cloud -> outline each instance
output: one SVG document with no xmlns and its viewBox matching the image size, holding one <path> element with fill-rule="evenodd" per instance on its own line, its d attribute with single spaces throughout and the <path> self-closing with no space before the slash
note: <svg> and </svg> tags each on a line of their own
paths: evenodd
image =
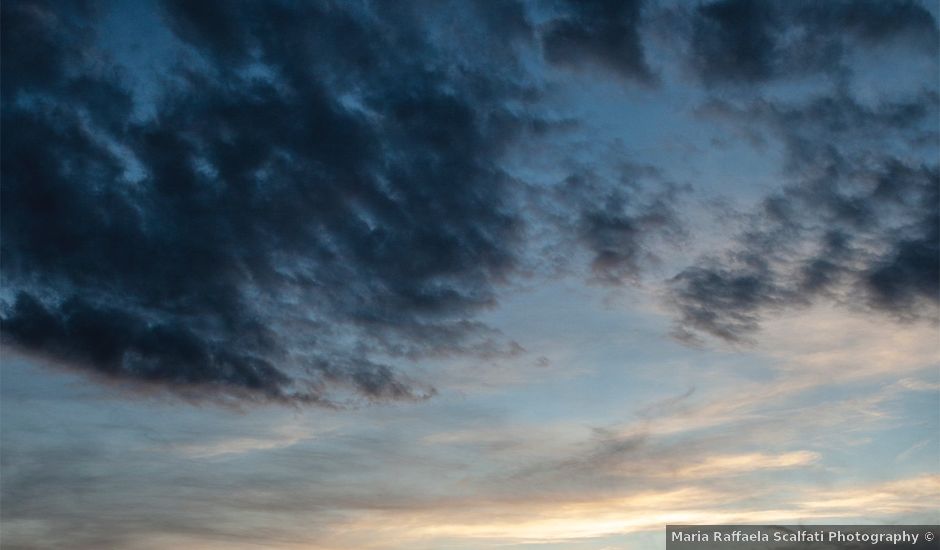
<svg viewBox="0 0 940 550">
<path fill-rule="evenodd" d="M 820 3 L 807 1 L 745 0 L 721 0 L 700 5 L 682 13 L 688 38 L 687 64 L 701 81 L 709 85 L 726 84 L 751 84 L 787 78 L 840 73 L 848 70 L 847 60 L 852 49 L 862 48 L 870 51 L 885 46 L 893 45 L 935 58 L 940 39 L 935 19 L 926 8 L 910 0 L 888 2 L 866 1 L 859 2 L 839 1 Z"/>
<path fill-rule="evenodd" d="M 391 9 L 387 5 L 163 2 L 155 16 L 174 47 L 158 47 L 160 71 L 135 84 L 100 39 L 108 30 L 102 7 L 37 0 L 4 5 L 3 128 L 2 259 L 5 288 L 0 309 L 3 343 L 106 378 L 225 399 L 342 405 L 349 401 L 420 400 L 434 395 L 434 389 L 408 375 L 411 363 L 429 358 L 508 358 L 526 351 L 476 317 L 499 304 L 499 291 L 520 277 L 552 276 L 586 260 L 590 280 L 606 285 L 634 284 L 661 258 L 660 243 L 683 236 L 679 197 L 689 189 L 636 158 L 583 160 L 608 144 L 592 143 L 550 183 L 524 181 L 503 166 L 519 145 L 581 128 L 540 101 L 547 93 L 543 71 L 594 63 L 633 81 L 655 82 L 643 42 L 644 15 L 664 8 L 639 2 L 561 3 L 549 8 L 511 1 L 483 5 L 454 2 L 436 9 Z M 768 312 L 858 291 L 867 307 L 905 319 L 929 316 L 936 265 L 935 165 L 912 161 L 896 143 L 874 156 L 862 150 L 886 128 L 905 128 L 905 144 L 933 144 L 937 135 L 923 123 L 936 113 L 937 95 L 928 91 L 906 101 L 864 106 L 846 91 L 811 105 L 711 102 L 700 113 L 779 136 L 787 148 L 789 185 L 765 201 L 763 216 L 726 254 L 715 254 L 679 273 L 670 283 L 682 336 L 692 341 L 699 331 L 737 342 L 749 338 Z M 915 5 L 752 3 L 722 2 L 688 12 L 692 40 L 707 57 L 744 41 L 779 52 L 777 27 L 821 30 L 844 24 L 852 41 L 908 46 L 936 36 L 929 13 Z M 751 19 L 754 37 L 737 37 L 728 24 Z M 742 72 L 762 78 L 760 58 L 740 61 Z M 548 63 L 535 72 L 527 63 L 540 46 Z M 535 256 L 550 248 L 561 269 Z"/>
<path fill-rule="evenodd" d="M 769 136 L 778 138 L 784 146 L 785 166 L 788 172 L 798 174 L 814 162 L 830 159 L 835 152 L 844 155 L 846 161 L 855 159 L 846 154 L 879 143 L 883 151 L 898 155 L 932 147 L 937 143 L 937 131 L 933 122 L 937 114 L 939 98 L 936 88 L 923 81 L 925 87 L 913 93 L 883 96 L 864 102 L 853 95 L 853 86 L 837 85 L 832 91 L 810 96 L 798 102 L 758 97 L 737 101 L 713 97 L 696 110 L 702 119 L 731 125 L 750 141 L 759 144 L 767 143 Z"/>
<path fill-rule="evenodd" d="M 430 392 L 375 356 L 410 357 L 466 352 L 513 353 L 511 341 L 467 317 L 496 303 L 494 287 L 514 271 L 521 223 L 510 202 L 510 181 L 496 163 L 503 149 L 528 124 L 526 115 L 510 111 L 507 104 L 528 94 L 524 87 L 477 58 L 455 68 L 425 35 L 424 18 L 325 3 L 307 6 L 164 3 L 164 20 L 199 61 L 166 60 L 175 69 L 156 95 L 153 117 L 134 117 L 134 98 L 117 71 L 95 61 L 109 54 L 95 47 L 99 13 L 42 2 L 11 2 L 4 6 L 4 111 L 3 266 L 9 301 L 3 311 L 3 331 L 6 342 L 111 377 L 262 399 L 328 403 L 329 388 L 347 389 L 368 399 L 418 399 Z M 504 18 L 478 17 L 468 25 L 510 24 Z M 510 10 L 524 31 L 523 12 Z"/>
<path fill-rule="evenodd" d="M 697 390 L 686 392 L 684 372 L 661 373 L 657 385 L 675 383 L 672 398 L 617 399 L 626 423 L 590 430 L 593 420 L 515 413 L 487 399 L 430 402 L 422 415 L 410 407 L 381 406 L 341 412 L 270 409 L 235 416 L 223 410 L 200 410 L 120 399 L 101 409 L 100 395 L 41 370 L 38 383 L 21 365 L 20 379 L 4 379 L 8 389 L 34 387 L 33 391 L 14 391 L 4 410 L 22 421 L 8 422 L 4 452 L 4 544 L 64 544 L 75 548 L 187 546 L 254 544 L 288 548 L 293 544 L 328 548 L 487 547 L 513 542 L 554 541 L 567 545 L 597 543 L 596 537 L 655 531 L 668 522 L 880 521 L 901 522 L 930 517 L 937 492 L 937 476 L 903 472 L 887 480 L 837 482 L 847 466 L 844 453 L 877 457 L 889 434 L 930 431 L 919 415 L 895 414 L 912 406 L 913 391 L 929 400 L 935 352 L 926 326 L 917 334 L 861 316 L 847 324 L 844 316 L 813 318 L 813 341 L 790 329 L 790 341 L 774 345 L 774 372 L 753 376 L 763 357 L 750 355 L 736 368 L 716 376 L 701 354 L 688 355 Z M 871 437 L 870 447 L 844 441 Z M 805 315 L 790 328 L 805 330 Z"/>
<path fill-rule="evenodd" d="M 785 186 L 764 198 L 745 221 L 744 228 L 724 251 L 705 256 L 671 279 L 671 300 L 679 314 L 676 334 L 683 340 L 695 341 L 702 332 L 734 343 L 750 340 L 768 314 L 827 300 L 905 320 L 936 318 L 940 294 L 940 211 L 940 171 L 934 161 L 911 154 L 913 143 L 937 140 L 929 127 L 937 112 L 937 96 L 933 91 L 865 106 L 843 89 L 796 104 L 763 99 L 739 105 L 723 101 L 711 101 L 700 111 L 706 116 L 715 116 L 747 132 L 768 133 L 783 143 Z"/>
<path fill-rule="evenodd" d="M 272 433 L 265 434 L 261 437 L 250 437 L 246 436 L 225 438 L 219 438 L 213 441 L 178 445 L 169 447 L 172 451 L 188 458 L 199 459 L 213 459 L 239 457 L 253 452 L 266 451 L 290 447 L 315 436 L 310 431 L 293 426 L 280 426 Z"/>
<path fill-rule="evenodd" d="M 164 1 L 158 11 L 173 53 L 158 61 L 162 72 L 133 87 L 113 51 L 100 47 L 104 12 L 37 0 L 7 4 L 4 19 L 5 43 L 3 129 L 10 129 L 3 150 L 2 256 L 6 286 L 2 325 L 5 343 L 108 378 L 221 398 L 341 405 L 350 400 L 415 400 L 432 396 L 435 390 L 406 375 L 401 363 L 448 356 L 511 357 L 524 351 L 513 340 L 473 318 L 497 304 L 498 289 L 520 273 L 530 273 L 528 224 L 560 210 L 568 222 L 552 226 L 560 242 L 575 225 L 579 244 L 594 253 L 593 271 L 599 280 L 618 281 L 636 276 L 648 256 L 647 236 L 674 228 L 671 190 L 647 197 L 630 181 L 537 188 L 508 175 L 500 162 L 515 143 L 554 128 L 535 105 L 541 93 L 519 59 L 518 48 L 533 48 L 534 32 L 524 4 L 450 5 L 463 23 L 458 30 L 448 10 L 389 9 L 386 5 L 207 3 Z M 584 12 L 578 4 L 570 24 L 601 24 L 604 13 Z M 534 211 L 519 199 L 531 191 L 546 196 Z M 635 27 L 639 5 L 622 12 L 626 26 Z M 493 32 L 507 39 L 508 47 L 494 47 Z M 646 70 L 641 56 L 632 70 L 639 76 Z M 635 32 L 627 46 L 639 48 Z"/>
<path fill-rule="evenodd" d="M 689 488 L 658 492 L 639 492 L 632 495 L 585 501 L 574 501 L 565 504 L 530 502 L 524 515 L 515 507 L 511 510 L 490 510 L 492 514 L 474 518 L 448 518 L 446 514 L 427 512 L 419 515 L 405 514 L 414 522 L 428 526 L 419 533 L 485 540 L 490 539 L 521 542 L 567 541 L 643 531 L 661 530 L 664 524 L 727 524 L 820 521 L 828 519 L 867 517 L 873 512 L 884 514 L 929 513 L 918 499 L 935 497 L 940 491 L 940 479 L 936 476 L 927 475 L 853 488 L 834 490 L 803 490 L 790 501 L 781 503 L 776 507 L 746 509 L 729 491 Z M 510 513 L 517 514 L 510 521 L 504 518 Z"/>
<path fill-rule="evenodd" d="M 659 260 L 658 249 L 665 243 L 673 242 L 684 236 L 683 228 L 677 208 L 682 195 L 688 192 L 688 188 L 663 179 L 656 169 L 648 166 L 623 165 L 613 176 L 608 177 L 586 169 L 571 174 L 553 188 L 549 208 L 556 208 L 554 215 L 561 236 L 571 239 L 570 248 L 587 253 L 587 261 L 590 268 L 590 280 L 605 285 L 619 285 L 638 281 L 642 273 Z"/>
<path fill-rule="evenodd" d="M 4 326 L 5 334 L 20 346 L 40 350 L 54 357 L 62 357 L 102 374 L 113 377 L 127 376 L 146 381 L 156 381 L 174 385 L 202 385 L 275 399 L 296 399 L 302 402 L 314 399 L 308 393 L 290 394 L 285 388 L 291 382 L 288 377 L 265 360 L 213 347 L 184 327 L 160 324 L 148 324 L 120 309 L 93 306 L 75 297 L 52 312 L 30 294 L 19 294 Z"/>
<path fill-rule="evenodd" d="M 608 0 L 585 2 L 567 0 L 560 3 L 560 15 L 546 24 L 541 37 L 544 54 L 549 63 L 570 68 L 578 68 L 588 65 L 600 66 L 625 79 L 646 84 L 656 83 L 657 78 L 648 64 L 640 31 L 642 19 L 643 4 L 641 0 L 618 1 Z"/>
<path fill-rule="evenodd" d="M 795 451 L 775 455 L 764 453 L 750 453 L 730 455 L 720 455 L 709 457 L 702 462 L 680 470 L 676 475 L 680 477 L 695 478 L 729 475 L 740 475 L 754 471 L 782 469 L 805 467 L 819 461 L 822 456 L 817 453 L 809 451 Z"/>
<path fill-rule="evenodd" d="M 896 514 L 912 508 L 910 496 L 925 496 L 937 493 L 940 488 L 940 476 L 932 475 L 923 475 L 915 477 L 890 481 L 871 486 L 837 490 L 820 489 L 808 497 L 802 505 L 804 508 L 817 510 L 820 515 L 831 515 L 831 517 L 864 511 L 869 514 Z"/>
</svg>

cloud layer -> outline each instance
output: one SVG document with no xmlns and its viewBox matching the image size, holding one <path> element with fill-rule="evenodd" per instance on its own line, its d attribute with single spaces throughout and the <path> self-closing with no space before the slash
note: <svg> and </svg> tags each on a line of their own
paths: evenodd
<svg viewBox="0 0 940 550">
<path fill-rule="evenodd" d="M 722 1 L 685 9 L 644 2 L 523 2 L 412 4 L 394 9 L 382 3 L 320 3 L 162 2 L 149 15 L 164 34 L 153 46 L 153 72 L 107 48 L 109 6 L 25 0 L 3 6 L 3 70 L 2 331 L 7 345 L 116 381 L 142 382 L 193 396 L 333 405 L 347 400 L 416 400 L 435 391 L 406 373 L 410 361 L 456 355 L 492 358 L 523 353 L 511 338 L 476 320 L 498 304 L 501 291 L 520 278 L 555 276 L 537 256 L 549 247 L 564 269 L 606 286 L 634 284 L 685 234 L 678 196 L 708 184 L 673 180 L 667 166 L 654 166 L 635 153 L 603 162 L 586 151 L 611 145 L 591 136 L 576 107 L 557 108 L 558 90 L 585 78 L 655 95 L 673 83 L 664 76 L 682 72 L 700 117 L 759 143 L 769 138 L 787 150 L 781 185 L 752 214 L 750 224 L 729 246 L 667 276 L 668 299 L 677 312 L 677 334 L 689 341 L 704 332 L 733 342 L 749 339 L 767 313 L 829 298 L 905 320 L 932 317 L 937 300 L 937 163 L 921 153 L 936 144 L 937 91 L 926 80 L 917 94 L 864 102 L 853 94 L 854 47 L 936 62 L 937 28 L 931 13 L 917 3 Z M 506 168 L 505 158 L 546 144 L 558 149 L 574 133 L 586 144 L 577 167 L 554 166 L 563 174 L 529 182 Z M 762 95 L 768 85 L 811 77 L 830 83 L 815 99 L 801 102 Z"/>
<path fill-rule="evenodd" d="M 940 294 L 940 221 L 940 174 L 937 164 L 906 153 L 907 148 L 915 150 L 923 143 L 937 145 L 937 135 L 932 127 L 937 115 L 937 94 L 923 92 L 912 99 L 864 106 L 844 94 L 811 99 L 797 106 L 764 99 L 742 107 L 716 101 L 704 107 L 705 116 L 716 117 L 745 132 L 767 133 L 784 144 L 786 186 L 762 200 L 731 247 L 682 271 L 671 280 L 673 301 L 680 313 L 679 336 L 693 339 L 695 330 L 731 341 L 748 340 L 757 329 L 761 317 L 771 311 L 803 306 L 821 299 L 833 299 L 848 306 L 883 313 L 899 319 L 936 318 Z"/>
<path fill-rule="evenodd" d="M 525 101 L 523 85 L 473 59 L 457 64 L 429 41 L 423 15 L 331 5 L 165 3 L 162 7 L 168 25 L 200 58 L 175 70 L 148 118 L 134 118 L 133 99 L 116 74 L 95 60 L 96 14 L 92 8 L 69 13 L 57 5 L 13 1 L 4 7 L 4 166 L 3 259 L 7 287 L 17 293 L 4 318 L 4 334 L 14 343 L 109 375 L 278 400 L 321 401 L 325 385 L 345 386 L 369 398 L 417 398 L 427 393 L 385 365 L 368 360 L 369 351 L 420 356 L 485 343 L 492 335 L 464 317 L 494 303 L 493 286 L 513 270 L 521 227 L 508 199 L 509 180 L 496 163 L 507 143 L 525 130 L 530 119 L 507 108 L 510 100 Z M 489 23 L 478 16 L 471 22 L 485 32 Z"/>
</svg>

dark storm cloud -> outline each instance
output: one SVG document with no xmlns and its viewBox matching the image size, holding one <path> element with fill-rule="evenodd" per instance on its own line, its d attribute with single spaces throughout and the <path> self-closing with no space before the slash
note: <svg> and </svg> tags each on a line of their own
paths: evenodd
<svg viewBox="0 0 940 550">
<path fill-rule="evenodd" d="M 640 32 L 643 4 L 642 0 L 598 0 L 584 1 L 564 0 L 560 6 L 561 15 L 547 25 L 542 35 L 542 42 L 545 56 L 551 63 L 576 69 L 587 64 L 599 66 L 612 71 L 620 77 L 645 83 L 652 83 L 657 79 L 648 64 Z"/>
<path fill-rule="evenodd" d="M 94 51 L 96 13 L 42 2 L 8 2 L 3 5 L 3 262 L 8 301 L 2 320 L 6 342 L 115 378 L 155 382 L 181 388 L 197 385 L 227 395 L 305 402 L 323 400 L 330 387 L 348 388 L 370 399 L 418 398 L 429 391 L 369 357 L 376 354 L 413 357 L 453 353 L 514 353 L 517 346 L 466 316 L 495 304 L 494 286 L 513 272 L 520 225 L 507 196 L 510 182 L 496 164 L 507 143 L 531 123 L 526 115 L 505 107 L 510 100 L 525 101 L 531 92 L 478 59 L 449 60 L 429 39 L 423 24 L 433 17 L 331 4 L 166 2 L 162 9 L 171 29 L 200 56 L 198 63 L 180 64 L 149 119 L 134 118 L 132 97 L 100 51 Z M 527 26 L 521 8 L 506 2 L 502 10 L 514 16 L 467 19 L 466 25 L 509 24 L 524 41 Z"/>
<path fill-rule="evenodd" d="M 894 44 L 935 58 L 940 41 L 935 18 L 926 8 L 910 0 L 882 1 L 857 1 L 839 0 L 826 2 L 771 0 L 724 0 L 700 5 L 683 14 L 689 39 L 688 50 L 690 68 L 707 84 L 732 83 L 748 84 L 777 78 L 818 74 L 832 74 L 843 69 L 847 57 L 854 48 L 870 49 Z"/>
<path fill-rule="evenodd" d="M 174 42 L 158 75 L 134 86 L 101 42 L 106 5 L 23 0 L 2 5 L 2 242 L 4 343 L 119 381 L 136 381 L 214 397 L 331 404 L 352 394 L 365 399 L 420 399 L 434 392 L 396 369 L 395 363 L 447 356 L 508 357 L 525 350 L 473 316 L 496 305 L 500 286 L 542 267 L 532 250 L 556 243 L 563 270 L 587 255 L 591 279 L 609 286 L 636 282 L 644 268 L 657 260 L 660 241 L 682 234 L 676 199 L 683 190 L 651 167 L 616 174 L 625 157 L 592 161 L 555 184 L 530 184 L 507 174 L 502 161 L 522 141 L 534 148 L 554 130 L 584 130 L 540 101 L 547 92 L 523 59 L 541 47 L 549 70 L 591 64 L 639 82 L 655 82 L 642 39 L 645 16 L 662 8 L 637 2 L 562 2 L 545 11 L 545 24 L 530 24 L 529 15 L 547 6 L 508 1 L 423 3 L 162 2 L 158 13 Z M 851 284 L 873 308 L 908 317 L 931 297 L 933 212 L 928 205 L 936 168 L 916 165 L 899 149 L 933 145 L 938 132 L 922 123 L 937 111 L 935 91 L 877 107 L 860 105 L 847 91 L 798 108 L 768 101 L 742 105 L 714 101 L 701 112 L 725 121 L 746 119 L 785 143 L 793 184 L 766 201 L 765 220 L 739 239 L 740 249 L 691 267 L 672 281 L 683 325 L 734 340 L 753 330 L 767 310 L 830 295 Z M 842 36 L 864 45 L 895 43 L 927 52 L 938 36 L 930 13 L 910 3 L 763 3 L 714 2 L 681 14 L 688 26 L 673 38 L 689 40 L 705 80 L 769 80 L 797 66 L 829 71 L 838 64 L 808 62 L 795 52 L 819 50 L 806 36 Z M 874 157 L 858 149 L 896 126 L 909 130 Z M 887 182 L 875 191 L 849 187 L 881 177 Z M 807 226 L 813 214 L 831 222 L 828 227 Z"/>
<path fill-rule="evenodd" d="M 215 349 L 207 342 L 185 327 L 177 325 L 146 324 L 137 317 L 123 310 L 106 307 L 95 307 L 74 297 L 52 312 L 29 294 L 22 293 L 17 298 L 3 330 L 19 344 L 32 349 L 40 349 L 54 356 L 64 357 L 110 376 L 132 376 L 143 380 L 168 381 L 177 384 L 220 384 L 225 389 L 234 389 L 273 398 L 283 397 L 282 389 L 291 380 L 264 360 L 230 352 L 220 347 Z"/>
<path fill-rule="evenodd" d="M 747 131 L 762 132 L 778 138 L 784 146 L 786 187 L 764 199 L 732 246 L 722 254 L 706 258 L 681 272 L 672 281 L 672 299 L 680 315 L 678 335 L 694 341 L 696 330 L 731 341 L 747 340 L 758 329 L 761 319 L 772 311 L 807 305 L 822 299 L 868 308 L 901 319 L 936 318 L 940 292 L 940 173 L 935 162 L 922 162 L 908 156 L 915 143 L 936 143 L 937 95 L 931 92 L 865 106 L 844 91 L 796 105 L 763 100 L 739 108 L 723 102 L 710 104 L 703 112 L 722 117 Z"/>
</svg>

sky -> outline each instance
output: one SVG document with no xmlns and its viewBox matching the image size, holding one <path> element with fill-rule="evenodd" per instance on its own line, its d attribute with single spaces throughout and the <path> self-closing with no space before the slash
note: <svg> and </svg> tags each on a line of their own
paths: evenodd
<svg viewBox="0 0 940 550">
<path fill-rule="evenodd" d="M 0 541 L 4 548 L 144 549 L 662 549 L 669 523 L 940 523 L 940 30 L 936 3 L 907 0 L 651 0 L 333 1 L 7 0 L 0 7 L 2 121 L 0 151 Z"/>
</svg>

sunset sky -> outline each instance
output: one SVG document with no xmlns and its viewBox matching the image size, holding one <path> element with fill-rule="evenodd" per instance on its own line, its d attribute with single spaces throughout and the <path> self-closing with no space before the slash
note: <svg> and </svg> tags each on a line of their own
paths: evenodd
<svg viewBox="0 0 940 550">
<path fill-rule="evenodd" d="M 0 18 L 2 111 L 0 226 L 2 361 L 0 380 L 0 540 L 5 549 L 320 549 L 325 550 L 662 549 L 666 523 L 940 523 L 940 32 L 936 2 L 858 0 L 580 1 L 568 0 L 300 1 L 3 0 Z"/>
</svg>

